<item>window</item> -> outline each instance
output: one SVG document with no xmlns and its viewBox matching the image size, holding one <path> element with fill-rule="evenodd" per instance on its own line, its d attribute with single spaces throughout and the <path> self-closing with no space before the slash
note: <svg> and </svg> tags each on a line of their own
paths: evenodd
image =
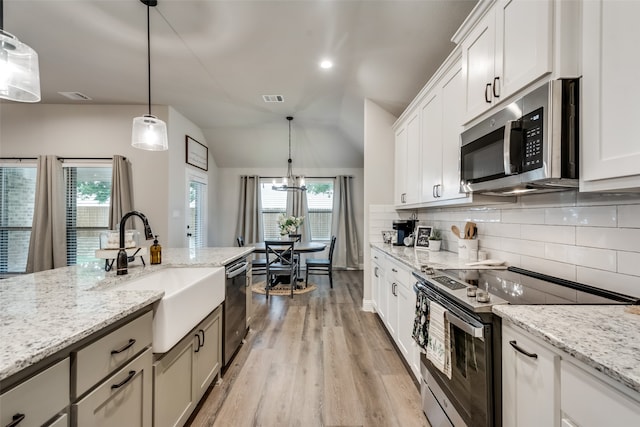
<svg viewBox="0 0 640 427">
<path fill-rule="evenodd" d="M 332 217 L 333 203 L 334 179 L 319 179 L 317 180 L 307 180 L 307 189 L 306 193 L 308 208 L 308 216 L 306 219 L 311 236 L 311 240 L 330 240 L 332 231 Z"/>
<path fill-rule="evenodd" d="M 109 218 L 112 172 L 111 163 L 103 165 L 80 166 L 64 165 L 64 176 L 66 188 L 66 215 L 67 237 L 67 266 L 96 260 L 94 251 L 100 247 L 99 235 L 103 231 L 109 229 Z"/>
<path fill-rule="evenodd" d="M 35 164 L 30 166 L 21 164 L 15 166 L 11 165 L 0 167 L 0 273 L 20 273 L 25 272 L 34 210 L 37 169 Z"/>
<path fill-rule="evenodd" d="M 260 187 L 262 206 L 263 232 L 264 240 L 277 239 L 280 237 L 280 229 L 277 221 L 279 214 L 286 214 L 287 196 L 287 192 L 274 190 L 272 188 L 273 183 L 266 180 L 261 180 L 261 189 Z"/>
<path fill-rule="evenodd" d="M 207 244 L 207 179 L 206 175 L 202 175 L 187 171 L 188 193 L 188 222 L 187 227 L 188 247 L 191 249 L 205 247 Z"/>
</svg>

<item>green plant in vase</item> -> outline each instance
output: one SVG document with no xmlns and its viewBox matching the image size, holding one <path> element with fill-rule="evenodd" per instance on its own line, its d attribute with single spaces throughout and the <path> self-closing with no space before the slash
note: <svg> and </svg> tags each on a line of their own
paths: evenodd
<svg viewBox="0 0 640 427">
<path fill-rule="evenodd" d="M 429 237 L 429 250 L 432 251 L 439 251 L 441 248 L 442 235 L 440 230 L 433 228 Z"/>
</svg>

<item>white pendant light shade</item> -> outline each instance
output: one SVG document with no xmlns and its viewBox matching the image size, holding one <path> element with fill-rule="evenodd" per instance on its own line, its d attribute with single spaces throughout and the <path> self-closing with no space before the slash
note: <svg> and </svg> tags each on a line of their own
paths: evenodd
<svg viewBox="0 0 640 427">
<path fill-rule="evenodd" d="M 132 142 L 132 146 L 135 148 L 152 151 L 163 151 L 168 149 L 167 129 L 165 122 L 151 115 L 147 115 L 140 117 L 136 117 L 133 119 Z"/>
<path fill-rule="evenodd" d="M 0 30 L 0 98 L 13 101 L 34 103 L 41 101 L 38 55 L 32 48 L 21 42 L 13 35 L 1 29 Z"/>
</svg>

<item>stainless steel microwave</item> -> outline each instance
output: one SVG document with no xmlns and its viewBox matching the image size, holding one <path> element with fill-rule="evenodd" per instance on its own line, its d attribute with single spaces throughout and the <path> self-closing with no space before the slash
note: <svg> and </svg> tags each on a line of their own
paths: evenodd
<svg viewBox="0 0 640 427">
<path fill-rule="evenodd" d="M 564 79 L 549 81 L 461 134 L 461 150 L 460 161 L 461 191 L 510 196 L 532 192 L 549 192 L 578 187 L 579 162 L 578 157 L 578 79 Z"/>
</svg>

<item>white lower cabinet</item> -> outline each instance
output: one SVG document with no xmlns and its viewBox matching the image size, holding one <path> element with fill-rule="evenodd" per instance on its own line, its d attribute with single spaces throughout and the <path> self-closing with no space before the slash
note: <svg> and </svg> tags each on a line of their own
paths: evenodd
<svg viewBox="0 0 640 427">
<path fill-rule="evenodd" d="M 203 395 L 221 369 L 221 342 L 222 324 L 221 314 L 222 306 L 218 308 L 206 318 L 173 348 L 158 359 L 153 363 L 154 377 L 154 393 L 153 414 L 155 427 L 172 426 L 180 426 L 185 423 Z"/>
<path fill-rule="evenodd" d="M 561 364 L 561 380 L 562 387 L 561 398 L 562 418 L 563 426 L 580 427 L 597 427 L 601 426 L 614 427 L 640 426 L 640 396 L 632 396 L 617 389 L 590 373 L 570 362 L 563 360 Z"/>
<path fill-rule="evenodd" d="M 59 413 L 67 410 L 69 405 L 70 375 L 70 362 L 68 357 L 48 368 L 26 381 L 0 394 L 0 425 L 5 426 L 13 425 L 23 427 L 40 426 L 53 418 Z M 68 421 L 60 425 L 68 425 Z M 62 414 L 66 418 L 66 414 Z"/>
<path fill-rule="evenodd" d="M 149 348 L 104 381 L 80 400 L 72 405 L 72 413 L 77 426 L 112 426 L 151 427 L 152 423 L 151 411 L 152 403 L 152 380 L 151 376 L 152 356 L 151 348 Z"/>
<path fill-rule="evenodd" d="M 538 426 L 559 426 L 559 380 L 558 371 L 560 360 L 560 356 L 551 351 L 541 343 L 522 332 L 507 324 L 503 323 L 502 334 L 502 346 L 503 422 L 505 426 L 531 427 Z"/>
<path fill-rule="evenodd" d="M 546 343 L 503 319 L 502 330 L 502 391 L 503 425 L 507 427 L 539 426 L 584 427 L 624 427 L 640 425 L 640 393 L 635 392 L 574 358 L 570 355 Z"/>
</svg>

